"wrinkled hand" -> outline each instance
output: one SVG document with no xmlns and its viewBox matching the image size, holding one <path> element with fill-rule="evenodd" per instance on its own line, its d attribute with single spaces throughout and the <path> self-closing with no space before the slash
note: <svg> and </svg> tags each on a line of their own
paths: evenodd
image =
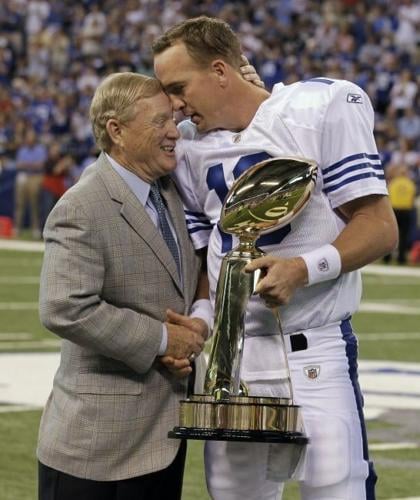
<svg viewBox="0 0 420 500">
<path fill-rule="evenodd" d="M 260 78 L 254 66 L 250 65 L 248 60 L 243 54 L 241 57 L 242 60 L 240 68 L 241 73 L 243 78 L 248 81 L 261 88 L 265 88 L 265 84 Z"/>
<path fill-rule="evenodd" d="M 204 341 L 208 334 L 208 330 L 206 322 L 199 318 L 192 318 L 188 316 L 182 315 L 168 309 L 167 312 L 167 320 L 166 324 L 168 335 L 168 343 L 165 355 L 160 358 L 160 362 L 173 374 L 180 379 L 187 376 L 192 372 L 191 362 L 188 358 L 193 353 L 197 356 L 200 354 L 204 346 Z"/>
<path fill-rule="evenodd" d="M 159 360 L 175 377 L 180 378 L 184 378 L 188 376 L 192 371 L 191 362 L 187 359 L 176 359 L 170 356 L 165 356 L 159 357 Z"/>
<path fill-rule="evenodd" d="M 245 272 L 252 272 L 258 269 L 262 270 L 262 278 L 259 280 L 254 293 L 259 294 L 266 304 L 270 308 L 286 304 L 289 302 L 294 293 L 297 288 L 305 285 L 307 281 L 307 271 L 305 262 L 300 257 L 287 259 L 273 256 L 266 256 L 253 260 L 244 268 Z"/>
</svg>

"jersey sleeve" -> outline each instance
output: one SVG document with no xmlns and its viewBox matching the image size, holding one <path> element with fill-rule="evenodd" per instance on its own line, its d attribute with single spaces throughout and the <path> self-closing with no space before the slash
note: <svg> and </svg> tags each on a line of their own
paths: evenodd
<svg viewBox="0 0 420 500">
<path fill-rule="evenodd" d="M 199 189 L 199 181 L 195 178 L 194 173 L 190 167 L 188 157 L 183 139 L 180 139 L 177 144 L 177 167 L 173 175 L 174 180 L 177 185 L 179 191 L 183 202 L 186 222 L 188 231 L 194 247 L 197 250 L 208 246 L 210 235 L 213 227 L 210 221 L 204 213 L 204 208 L 200 202 L 197 193 Z"/>
<path fill-rule="evenodd" d="M 333 208 L 337 207 L 354 199 L 373 194 L 387 194 L 384 173 L 373 135 L 374 112 L 368 96 L 362 89 L 347 81 L 334 95 L 327 110 L 323 126 L 321 151 L 322 161 L 323 189 Z"/>
</svg>

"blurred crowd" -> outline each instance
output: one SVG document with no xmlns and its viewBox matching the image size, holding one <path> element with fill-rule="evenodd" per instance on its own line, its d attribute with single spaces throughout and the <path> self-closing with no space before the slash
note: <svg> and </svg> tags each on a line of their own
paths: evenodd
<svg viewBox="0 0 420 500">
<path fill-rule="evenodd" d="M 62 0 L 58 2 L 43 0 L 9 0 L 0 3 L 0 168 L 3 172 L 0 178 L 0 199 L 9 187 L 13 176 L 14 221 L 17 232 L 22 228 L 29 205 L 33 235 L 38 236 L 46 215 L 60 195 L 75 182 L 96 153 L 88 117 L 88 110 L 92 94 L 102 77 L 111 72 L 128 70 L 152 75 L 153 68 L 150 46 L 155 37 L 171 25 L 186 18 L 204 14 L 225 18 L 240 35 L 244 52 L 255 67 L 269 90 L 278 80 L 287 83 L 320 75 L 350 80 L 361 86 L 370 96 L 376 112 L 375 136 L 389 182 L 404 167 L 405 176 L 411 180 L 418 196 L 420 189 L 420 166 L 419 155 L 420 133 L 419 98 L 419 45 L 420 5 L 414 0 L 244 0 L 236 1 L 214 0 L 129 0 L 122 2 L 115 0 Z M 412 221 L 410 241 L 420 239 Z M 10 173 L 6 182 L 4 172 Z"/>
</svg>

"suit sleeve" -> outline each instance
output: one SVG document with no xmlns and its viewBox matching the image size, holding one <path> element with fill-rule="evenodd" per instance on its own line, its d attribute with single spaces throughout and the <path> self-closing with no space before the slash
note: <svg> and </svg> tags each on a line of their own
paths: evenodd
<svg viewBox="0 0 420 500">
<path fill-rule="evenodd" d="M 162 337 L 162 322 L 128 308 L 114 306 L 101 298 L 101 291 L 104 283 L 105 265 L 104 256 L 95 221 L 90 220 L 79 205 L 62 199 L 56 206 L 48 219 L 44 233 L 46 247 L 41 275 L 40 298 L 40 319 L 45 327 L 59 336 L 102 355 L 121 361 L 139 373 L 145 373 L 150 369 L 158 352 Z"/>
</svg>

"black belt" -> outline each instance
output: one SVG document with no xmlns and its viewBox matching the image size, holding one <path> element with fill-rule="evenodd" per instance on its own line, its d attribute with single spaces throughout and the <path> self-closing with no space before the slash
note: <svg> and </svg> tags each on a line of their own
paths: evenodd
<svg viewBox="0 0 420 500">
<path fill-rule="evenodd" d="M 290 340 L 291 352 L 293 352 L 305 350 L 308 348 L 308 342 L 306 336 L 302 333 L 296 333 L 298 334 L 293 334 L 289 336 Z"/>
</svg>

